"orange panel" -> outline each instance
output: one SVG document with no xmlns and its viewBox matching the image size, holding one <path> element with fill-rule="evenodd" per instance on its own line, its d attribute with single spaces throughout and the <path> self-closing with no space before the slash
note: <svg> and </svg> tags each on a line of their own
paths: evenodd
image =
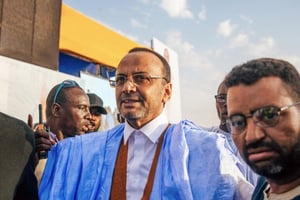
<svg viewBox="0 0 300 200">
<path fill-rule="evenodd" d="M 97 22 L 89 18 L 64 4 L 62 4 L 62 8 L 60 30 L 60 40 L 59 45 L 60 51 L 66 52 L 70 52 L 76 55 L 78 55 L 91 60 L 92 61 L 110 66 L 115 67 L 117 66 L 120 60 L 131 48 L 135 47 L 139 47 L 143 46 L 117 33 Z"/>
</svg>

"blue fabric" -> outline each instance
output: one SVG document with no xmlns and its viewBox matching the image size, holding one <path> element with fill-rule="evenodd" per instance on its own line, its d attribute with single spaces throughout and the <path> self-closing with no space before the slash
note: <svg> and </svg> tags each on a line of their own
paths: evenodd
<svg viewBox="0 0 300 200">
<path fill-rule="evenodd" d="M 208 128 L 204 127 L 201 127 L 210 132 L 214 132 L 219 133 L 225 136 L 226 138 L 227 143 L 228 141 L 229 148 L 231 148 L 231 151 L 236 155 L 238 154 L 238 150 L 236 146 L 233 141 L 231 133 L 225 131 L 219 128 L 219 126 L 213 126 Z"/>
<path fill-rule="evenodd" d="M 155 200 L 160 199 L 181 199 L 185 200 L 194 199 L 240 199 L 241 191 L 238 192 L 236 175 L 228 173 L 221 167 L 233 170 L 236 166 L 233 158 L 228 150 L 224 148 L 224 139 L 215 134 L 207 132 L 188 121 L 183 121 L 176 125 L 171 125 L 167 131 L 165 137 L 158 163 L 151 195 L 151 199 Z M 49 153 L 46 167 L 41 181 L 39 193 L 41 200 L 62 199 L 109 199 L 114 167 L 119 147 L 123 135 L 124 123 L 114 128 L 105 132 L 93 133 L 66 139 L 57 144 Z M 252 188 L 247 188 L 246 192 L 252 192 Z"/>
<path fill-rule="evenodd" d="M 237 157 L 239 161 L 237 164 L 238 167 L 248 182 L 249 182 L 255 187 L 257 183 L 257 181 L 259 177 L 248 165 L 241 156 L 232 138 L 232 137 L 231 133 L 226 132 L 221 129 L 217 126 L 215 126 L 208 128 L 204 128 L 205 130 L 218 133 L 222 135 L 226 138 L 226 141 L 227 145 L 225 145 L 233 154 Z"/>
</svg>

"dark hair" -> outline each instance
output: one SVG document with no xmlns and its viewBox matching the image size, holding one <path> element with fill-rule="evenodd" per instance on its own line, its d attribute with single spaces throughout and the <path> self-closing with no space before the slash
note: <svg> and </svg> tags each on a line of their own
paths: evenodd
<svg viewBox="0 0 300 200">
<path fill-rule="evenodd" d="M 157 57 L 159 58 L 162 63 L 164 68 L 163 70 L 165 74 L 165 77 L 168 83 L 171 81 L 171 73 L 170 66 L 166 59 L 163 56 L 156 52 L 150 49 L 142 47 L 137 47 L 130 49 L 128 53 L 138 52 L 145 51 L 143 52 L 148 52 L 153 54 Z"/>
<path fill-rule="evenodd" d="M 50 118 L 48 117 L 52 116 L 51 108 L 53 104 L 54 98 L 54 96 L 57 90 L 61 83 L 56 85 L 49 91 L 46 101 L 46 118 Z M 63 87 L 60 91 L 56 99 L 56 102 L 60 104 L 63 104 L 67 102 L 68 100 L 68 98 L 66 92 L 68 89 L 75 88 L 79 88 L 84 91 L 80 86 L 74 86 L 70 87 Z"/>
<path fill-rule="evenodd" d="M 225 77 L 225 83 L 228 88 L 241 84 L 249 85 L 253 84 L 262 78 L 269 77 L 273 76 L 278 77 L 286 84 L 287 88 L 291 95 L 295 96 L 298 100 L 300 97 L 300 79 L 299 74 L 297 70 L 293 65 L 288 62 L 284 60 L 277 59 L 271 58 L 261 58 L 259 59 L 255 59 L 234 67 Z"/>
</svg>

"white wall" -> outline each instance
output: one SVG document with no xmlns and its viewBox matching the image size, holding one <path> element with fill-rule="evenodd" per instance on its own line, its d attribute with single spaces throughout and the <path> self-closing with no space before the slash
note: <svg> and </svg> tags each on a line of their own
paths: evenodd
<svg viewBox="0 0 300 200">
<path fill-rule="evenodd" d="M 181 119 L 181 98 L 180 87 L 179 74 L 178 57 L 177 53 L 166 45 L 162 43 L 162 42 L 155 38 L 153 38 L 152 41 L 152 48 L 167 59 L 171 68 L 171 81 L 173 85 L 173 89 L 172 96 L 170 100 L 166 105 L 166 109 L 165 110 L 167 114 L 169 121 L 173 123 L 179 122 Z"/>
<path fill-rule="evenodd" d="M 43 104 L 43 119 L 45 119 L 45 106 L 46 98 L 49 92 L 52 87 L 66 79 L 71 79 L 77 81 L 84 88 L 84 82 L 80 78 L 48 69 L 24 62 L 2 56 L 0 56 L 0 92 L 1 96 L 0 101 L 0 111 L 7 114 L 15 117 L 27 122 L 27 117 L 29 113 L 33 115 L 34 122 L 38 122 L 38 104 Z"/>
</svg>

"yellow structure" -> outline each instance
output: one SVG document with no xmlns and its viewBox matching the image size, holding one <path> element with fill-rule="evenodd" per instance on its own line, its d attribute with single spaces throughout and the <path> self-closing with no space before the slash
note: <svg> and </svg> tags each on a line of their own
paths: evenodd
<svg viewBox="0 0 300 200">
<path fill-rule="evenodd" d="M 136 47 L 141 47 L 142 45 L 135 42 L 115 32 L 95 21 L 89 18 L 75 10 L 64 4 L 62 4 L 61 18 L 60 31 L 60 37 L 59 48 L 61 52 L 70 53 L 77 56 L 82 57 L 93 62 L 113 67 L 116 67 L 120 60 L 131 48 Z"/>
</svg>

